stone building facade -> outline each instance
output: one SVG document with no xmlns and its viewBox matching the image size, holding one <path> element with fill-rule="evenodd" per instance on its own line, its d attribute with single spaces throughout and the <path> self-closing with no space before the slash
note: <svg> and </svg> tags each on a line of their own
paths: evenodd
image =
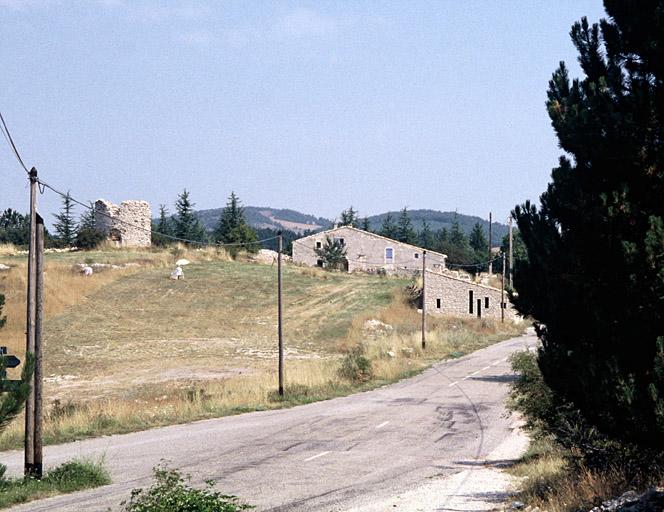
<svg viewBox="0 0 664 512">
<path fill-rule="evenodd" d="M 95 201 L 95 227 L 106 236 L 108 240 L 120 247 L 149 247 L 151 243 L 151 211 L 149 203 L 145 201 L 129 200 L 117 205 L 102 199 Z"/>
<path fill-rule="evenodd" d="M 314 250 L 324 247 L 327 238 L 340 241 L 346 249 L 348 272 L 360 271 L 374 273 L 382 269 L 388 273 L 411 273 L 422 270 L 422 248 L 400 242 L 366 231 L 348 226 L 342 226 L 315 234 L 293 241 L 293 262 L 312 266 L 323 266 L 323 262 Z M 426 268 L 439 271 L 445 270 L 446 255 L 427 250 L 426 259 Z"/>
<path fill-rule="evenodd" d="M 427 271 L 425 295 L 427 314 L 466 317 L 472 316 L 485 318 L 501 319 L 501 290 L 493 287 L 476 283 L 470 280 L 457 277 L 449 272 Z M 517 312 L 509 301 L 505 292 L 504 296 L 505 320 L 518 320 Z"/>
</svg>

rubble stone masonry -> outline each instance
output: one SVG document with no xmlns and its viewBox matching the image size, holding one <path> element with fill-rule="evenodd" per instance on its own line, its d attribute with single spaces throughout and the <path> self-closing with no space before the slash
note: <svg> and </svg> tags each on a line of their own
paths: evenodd
<svg viewBox="0 0 664 512">
<path fill-rule="evenodd" d="M 95 227 L 106 236 L 108 240 L 115 243 L 121 247 L 149 247 L 151 243 L 151 212 L 150 205 L 146 201 L 132 200 L 123 201 L 119 206 L 102 199 L 95 201 Z"/>
</svg>

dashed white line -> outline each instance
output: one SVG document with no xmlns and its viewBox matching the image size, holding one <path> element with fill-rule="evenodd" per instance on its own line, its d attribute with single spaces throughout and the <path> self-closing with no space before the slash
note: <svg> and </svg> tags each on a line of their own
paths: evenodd
<svg viewBox="0 0 664 512">
<path fill-rule="evenodd" d="M 305 462 L 310 461 L 315 459 L 326 455 L 332 452 L 329 451 L 325 451 L 310 457 L 304 460 Z"/>
<path fill-rule="evenodd" d="M 375 427 L 377 429 L 379 429 L 385 426 L 389 423 L 389 419 L 388 421 L 385 421 Z"/>
</svg>

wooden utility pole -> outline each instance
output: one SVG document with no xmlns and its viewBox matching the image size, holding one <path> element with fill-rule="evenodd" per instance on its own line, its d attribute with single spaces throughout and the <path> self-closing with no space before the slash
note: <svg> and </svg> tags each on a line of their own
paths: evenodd
<svg viewBox="0 0 664 512">
<path fill-rule="evenodd" d="M 422 250 L 422 319 L 421 332 L 422 338 L 421 343 L 422 349 L 426 349 L 426 250 Z"/>
<path fill-rule="evenodd" d="M 44 237 L 45 231 L 43 218 L 37 214 L 36 248 L 37 252 L 36 256 L 35 321 L 35 359 L 33 391 L 34 397 L 34 429 L 33 452 L 33 469 L 32 473 L 35 478 L 41 479 L 43 472 L 42 418 L 43 414 L 42 387 L 42 334 L 44 275 Z"/>
<path fill-rule="evenodd" d="M 505 315 L 505 299 L 504 295 L 505 283 L 505 255 L 506 254 L 502 253 L 502 268 L 501 291 L 501 322 L 504 323 Z"/>
<path fill-rule="evenodd" d="M 277 261 L 278 277 L 278 349 L 279 353 L 278 374 L 278 390 L 279 396 L 284 396 L 284 352 L 283 341 L 282 318 L 282 262 L 283 240 L 282 232 L 278 231 L 278 257 Z"/>
<path fill-rule="evenodd" d="M 489 231 L 488 242 L 488 272 L 490 276 L 492 273 L 492 214 L 490 211 L 489 216 L 489 228 L 488 233 Z"/>
<path fill-rule="evenodd" d="M 509 220 L 509 285 L 512 290 L 513 288 L 513 219 L 511 214 Z"/>
<path fill-rule="evenodd" d="M 37 204 L 38 178 L 37 171 L 34 167 L 29 171 L 30 189 L 30 230 L 28 254 L 27 299 L 26 338 L 26 353 L 35 354 L 36 300 L 37 252 L 36 248 L 37 242 Z M 34 372 L 30 382 L 30 392 L 26 400 L 25 425 L 24 448 L 24 476 L 32 476 L 34 472 L 34 420 L 35 402 L 34 385 L 35 380 Z"/>
</svg>

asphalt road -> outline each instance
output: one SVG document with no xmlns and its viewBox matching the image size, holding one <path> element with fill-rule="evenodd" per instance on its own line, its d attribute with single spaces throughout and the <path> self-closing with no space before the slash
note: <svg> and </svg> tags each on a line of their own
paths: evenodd
<svg viewBox="0 0 664 512">
<path fill-rule="evenodd" d="M 75 457 L 104 457 L 114 483 L 101 488 L 43 500 L 10 509 L 17 511 L 93 511 L 118 510 L 120 502 L 128 497 L 132 488 L 150 486 L 152 468 L 163 459 L 192 476 L 193 484 L 213 478 L 222 492 L 237 495 L 262 511 L 342 511 L 353 506 L 368 504 L 416 487 L 429 478 L 454 474 L 477 465 L 509 435 L 511 420 L 506 413 L 504 403 L 512 377 L 507 359 L 511 353 L 537 343 L 534 335 L 528 335 L 503 342 L 458 359 L 440 363 L 418 376 L 377 390 L 283 410 L 258 412 L 123 435 L 112 436 L 46 447 L 44 459 L 48 468 Z M 0 452 L 0 461 L 7 464 L 11 473 L 21 473 L 22 452 Z"/>
</svg>

